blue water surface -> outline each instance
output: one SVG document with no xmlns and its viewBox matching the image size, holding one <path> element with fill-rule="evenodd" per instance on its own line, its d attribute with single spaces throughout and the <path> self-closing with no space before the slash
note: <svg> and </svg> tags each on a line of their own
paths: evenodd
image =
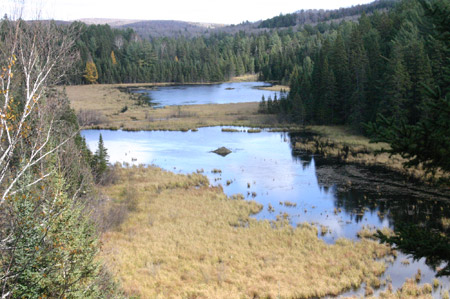
<svg viewBox="0 0 450 299">
<path fill-rule="evenodd" d="M 153 99 L 153 103 L 156 108 L 165 106 L 178 105 L 218 104 L 240 103 L 247 102 L 260 102 L 263 95 L 266 100 L 270 97 L 274 99 L 275 95 L 280 96 L 280 93 L 259 89 L 259 87 L 264 87 L 271 86 L 271 84 L 262 82 L 238 82 L 236 83 L 206 84 L 184 85 L 175 85 L 171 86 L 155 87 L 151 89 L 140 89 L 133 91 L 136 93 L 147 94 Z"/>
</svg>

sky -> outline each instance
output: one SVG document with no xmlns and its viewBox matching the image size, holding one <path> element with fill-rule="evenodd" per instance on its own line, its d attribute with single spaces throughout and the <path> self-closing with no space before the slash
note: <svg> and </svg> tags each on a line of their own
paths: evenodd
<svg viewBox="0 0 450 299">
<path fill-rule="evenodd" d="M 10 15 L 15 14 L 16 8 L 25 2 L 24 19 L 43 19 L 74 20 L 84 18 L 103 18 L 149 20 L 173 20 L 228 24 L 237 24 L 247 20 L 252 22 L 273 17 L 280 14 L 291 13 L 303 9 L 333 9 L 372 2 L 373 0 L 246 0 L 223 0 L 219 1 L 209 0 L 118 0 L 0 0 L 0 17 L 6 13 Z"/>
</svg>

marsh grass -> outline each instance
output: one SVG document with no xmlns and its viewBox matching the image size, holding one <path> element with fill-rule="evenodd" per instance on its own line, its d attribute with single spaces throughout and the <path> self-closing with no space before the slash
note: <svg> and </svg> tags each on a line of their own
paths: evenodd
<svg viewBox="0 0 450 299">
<path fill-rule="evenodd" d="M 222 128 L 221 131 L 224 132 L 240 132 L 242 131 L 237 129 L 231 128 Z"/>
<path fill-rule="evenodd" d="M 117 128 L 139 130 L 172 130 L 191 129 L 210 126 L 234 126 L 257 127 L 286 127 L 278 122 L 276 115 L 258 114 L 259 103 L 216 104 L 179 106 L 167 106 L 163 108 L 156 108 L 146 105 L 140 105 L 133 94 L 125 92 L 128 88 L 135 88 L 139 86 L 163 86 L 168 84 L 127 84 L 97 84 L 93 85 L 65 86 L 65 88 L 72 107 L 75 111 L 88 110 L 92 114 L 98 114 L 102 116 L 95 119 L 95 123 L 85 122 L 83 128 L 100 128 L 104 129 Z"/>
<path fill-rule="evenodd" d="M 371 143 L 367 137 L 353 133 L 348 127 L 336 126 L 309 126 L 306 130 L 318 135 L 308 139 L 304 139 L 300 142 L 295 142 L 295 149 L 301 151 L 317 154 L 321 154 L 325 157 L 339 158 L 342 162 L 359 164 L 367 166 L 379 166 L 394 171 L 403 175 L 420 181 L 436 183 L 441 181 L 445 182 L 450 180 L 450 175 L 438 170 L 434 175 L 427 173 L 421 165 L 416 167 L 406 168 L 403 165 L 407 160 L 399 155 L 392 155 L 381 151 L 385 149 L 389 149 L 389 145 L 385 143 Z"/>
<path fill-rule="evenodd" d="M 379 293 L 379 298 L 390 298 L 388 299 L 395 298 L 433 298 L 432 293 L 432 288 L 431 284 L 425 284 L 420 287 L 414 279 L 407 279 L 405 283 L 396 292 L 392 291 L 392 287 L 387 289 L 387 290 Z"/>
<path fill-rule="evenodd" d="M 263 131 L 260 129 L 248 129 L 247 132 L 250 133 L 260 133 Z"/>
<path fill-rule="evenodd" d="M 121 202 L 127 183 L 131 181 L 136 191 L 136 207 L 119 227 L 103 234 L 101 255 L 127 294 L 144 298 L 235 298 L 247 297 L 256 298 L 291 298 L 322 297 L 328 295 L 335 295 L 375 278 L 385 272 L 385 263 L 377 260 L 389 254 L 390 248 L 377 242 L 365 239 L 359 242 L 340 239 L 333 245 L 328 245 L 317 237 L 317 227 L 304 223 L 293 229 L 286 217 L 281 217 L 279 221 L 258 221 L 250 216 L 262 210 L 261 205 L 253 201 L 246 201 L 240 196 L 233 199 L 226 197 L 220 187 L 210 187 L 207 179 L 200 174 L 178 175 L 153 167 L 136 167 L 118 170 L 120 178 L 116 184 L 105 188 L 101 191 Z"/>
<path fill-rule="evenodd" d="M 363 238 L 375 240 L 379 240 L 378 236 L 377 236 L 379 232 L 385 236 L 389 237 L 394 236 L 394 231 L 391 229 L 387 227 L 382 227 L 384 228 L 379 229 L 375 227 L 371 227 L 368 225 L 363 225 L 362 229 L 359 231 L 357 233 L 358 238 Z"/>
<path fill-rule="evenodd" d="M 280 91 L 286 92 L 286 93 L 290 91 L 290 87 L 285 85 L 271 85 L 273 86 L 269 86 L 259 87 L 258 89 L 271 91 L 275 91 L 282 92 Z"/>
</svg>

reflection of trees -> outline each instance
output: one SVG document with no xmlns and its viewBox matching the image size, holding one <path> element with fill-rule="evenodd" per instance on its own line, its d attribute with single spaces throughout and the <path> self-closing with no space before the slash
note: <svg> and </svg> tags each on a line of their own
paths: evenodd
<svg viewBox="0 0 450 299">
<path fill-rule="evenodd" d="M 448 228 L 444 227 L 441 219 L 450 218 L 450 212 L 448 208 L 448 203 L 444 201 L 430 201 L 425 199 L 421 199 L 408 195 L 406 190 L 397 194 L 391 194 L 387 197 L 380 193 L 367 191 L 367 192 L 351 189 L 347 191 L 338 191 L 336 194 L 335 206 L 344 210 L 349 213 L 356 214 L 356 221 L 361 220 L 365 211 L 376 212 L 381 221 L 386 217 L 390 223 L 395 229 L 399 226 L 406 224 L 411 225 L 419 225 L 419 226 L 437 230 L 447 234 L 449 233 Z"/>
<path fill-rule="evenodd" d="M 312 155 L 306 153 L 300 152 L 297 151 L 294 146 L 295 142 L 295 140 L 299 140 L 300 135 L 301 136 L 301 140 L 307 140 L 313 136 L 312 134 L 307 134 L 307 137 L 305 134 L 307 133 L 303 133 L 293 132 L 295 133 L 282 134 L 282 138 L 284 139 L 289 138 L 290 142 L 291 153 L 293 161 L 294 161 L 299 164 L 302 164 L 302 169 L 304 170 L 308 169 L 311 165 L 313 157 Z"/>
<path fill-rule="evenodd" d="M 450 238 L 446 235 L 434 230 L 418 225 L 408 225 L 402 224 L 397 227 L 396 231 L 397 235 L 390 237 L 384 235 L 380 232 L 377 234 L 382 242 L 386 242 L 392 244 L 397 248 L 412 255 L 414 259 L 418 260 L 426 256 L 426 264 L 436 270 L 443 262 L 447 264 L 442 269 L 438 270 L 438 276 L 450 276 Z"/>
<path fill-rule="evenodd" d="M 292 158 L 295 163 L 303 165 L 302 166 L 302 170 L 306 170 L 311 166 L 312 160 L 312 156 L 310 155 L 297 155 L 293 150 L 292 153 Z"/>
<path fill-rule="evenodd" d="M 420 195 L 413 194 L 405 187 L 389 188 L 388 184 L 375 184 L 368 180 L 360 180 L 350 186 L 344 184 L 350 177 L 346 177 L 345 164 L 338 167 L 332 168 L 338 171 L 338 175 L 342 176 L 338 181 L 342 182 L 336 186 L 335 207 L 349 213 L 352 221 L 358 222 L 362 221 L 366 212 L 377 213 L 380 220 L 387 219 L 398 236 L 391 238 L 384 237 L 384 241 L 392 243 L 407 254 L 412 254 L 415 259 L 426 257 L 427 264 L 435 268 L 443 262 L 448 264 L 440 273 L 440 275 L 450 275 L 449 259 L 450 255 L 450 227 L 443 222 L 450 220 L 450 211 L 447 199 L 430 199 L 424 192 Z M 323 171 L 317 171 L 320 167 L 335 166 L 337 162 L 330 159 L 315 157 L 315 163 L 319 185 L 326 187 L 322 182 L 328 182 L 320 175 L 325 175 Z M 391 183 L 397 179 L 388 173 L 379 175 L 376 179 Z M 376 172 L 372 176 L 378 176 Z M 303 162 L 305 157 L 301 156 Z"/>
<path fill-rule="evenodd" d="M 356 221 L 361 220 L 365 211 L 369 211 L 377 213 L 381 221 L 386 217 L 393 227 L 404 224 L 414 224 L 440 231 L 448 235 L 450 231 L 448 227 L 444 227 L 442 219 L 450 219 L 450 210 L 447 200 L 443 198 L 430 200 L 427 194 L 411 193 L 407 187 L 400 187 L 390 188 L 379 183 L 375 184 L 368 180 L 359 179 L 356 183 L 354 179 L 352 185 L 345 184 L 351 179 L 346 176 L 345 165 L 340 164 L 339 167 L 334 168 L 341 177 L 336 188 L 336 195 L 335 204 L 336 208 L 340 208 L 350 214 L 354 214 Z M 320 182 L 326 182 L 328 181 L 319 177 L 325 173 L 318 171 L 321 167 L 330 166 L 336 166 L 337 162 L 330 159 L 315 157 L 316 175 L 320 186 L 328 186 Z M 382 173 L 377 178 L 385 181 L 391 183 L 397 179 L 387 173 Z M 302 162 L 307 157 L 302 156 Z M 372 175 L 378 176 L 377 172 Z"/>
</svg>

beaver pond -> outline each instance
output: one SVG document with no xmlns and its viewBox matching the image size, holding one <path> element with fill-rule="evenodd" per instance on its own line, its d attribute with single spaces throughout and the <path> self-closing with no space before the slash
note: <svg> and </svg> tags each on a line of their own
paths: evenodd
<svg viewBox="0 0 450 299">
<path fill-rule="evenodd" d="M 272 84 L 261 82 L 230 82 L 232 83 L 210 84 L 176 85 L 149 88 L 133 89 L 131 92 L 144 95 L 151 99 L 151 104 L 156 108 L 165 106 L 180 105 L 216 104 L 242 103 L 245 102 L 260 102 L 263 95 L 267 101 L 270 96 L 273 100 L 276 95 L 281 96 L 277 92 L 260 89 L 262 87 L 268 87 Z"/>
<path fill-rule="evenodd" d="M 339 238 L 358 239 L 357 234 L 363 227 L 378 228 L 388 227 L 396 231 L 413 226 L 421 236 L 431 233 L 448 236 L 450 213 L 448 195 L 416 184 L 408 183 L 393 173 L 354 165 L 344 165 L 333 160 L 294 151 L 290 140 L 300 137 L 298 133 L 292 134 L 263 130 L 258 133 L 248 133 L 248 128 L 234 127 L 207 127 L 194 132 L 154 131 L 129 132 L 123 131 L 87 130 L 82 132 L 91 150 L 95 152 L 101 132 L 111 163 L 121 163 L 153 165 L 178 173 L 188 174 L 194 172 L 202 173 L 209 178 L 211 185 L 222 185 L 225 193 L 230 196 L 239 193 L 249 200 L 255 200 L 265 207 L 255 218 L 273 220 L 279 217 L 287 217 L 294 226 L 298 223 L 309 222 L 319 226 L 318 236 L 328 243 L 333 243 Z M 400 252 L 383 276 L 391 278 L 394 289 L 399 287 L 420 269 L 422 274 L 421 284 L 432 283 L 439 269 L 445 268 L 449 260 L 438 254 L 423 255 L 407 250 Z M 448 289 L 450 285 L 449 276 L 441 275 L 439 279 L 443 288 Z M 221 155 L 211 152 L 222 146 L 232 151 L 226 155 Z M 361 288 L 343 295 L 363 295 L 365 291 Z M 439 289 L 432 295 L 439 298 Z M 414 234 L 409 236 L 414 241 Z"/>
</svg>

